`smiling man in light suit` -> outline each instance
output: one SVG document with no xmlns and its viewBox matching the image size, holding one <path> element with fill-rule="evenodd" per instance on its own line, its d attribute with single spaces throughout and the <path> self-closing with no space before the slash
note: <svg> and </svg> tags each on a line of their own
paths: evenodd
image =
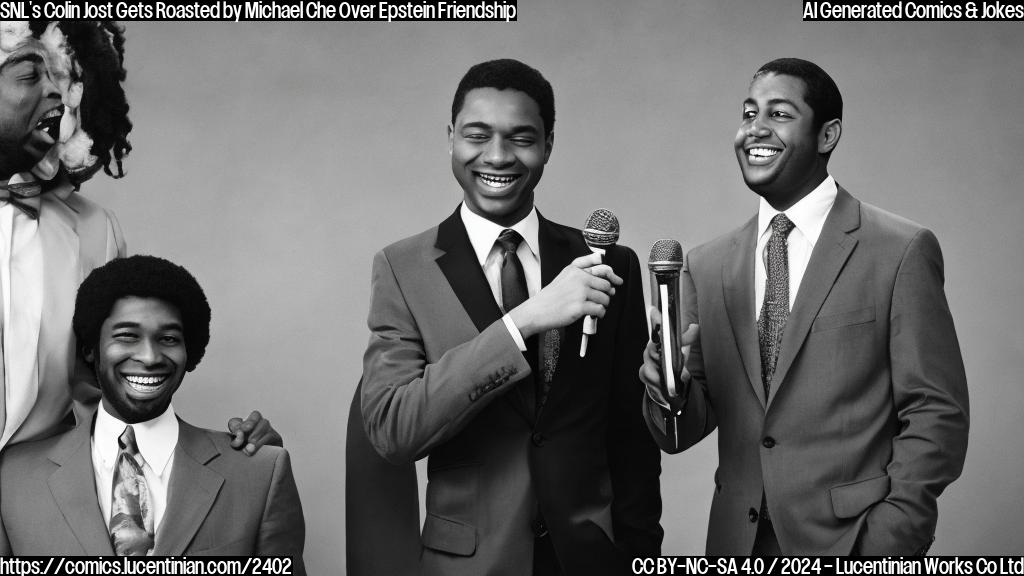
<svg viewBox="0 0 1024 576">
<path fill-rule="evenodd" d="M 650 342 L 641 374 L 650 391 L 644 411 L 655 438 L 666 452 L 680 452 L 718 428 L 719 460 L 707 539 L 708 555 L 826 554 L 899 555 L 923 554 L 934 539 L 938 496 L 962 472 L 968 436 L 968 396 L 964 367 L 943 286 L 943 261 L 935 235 L 921 226 L 855 199 L 828 174 L 827 162 L 842 134 L 842 99 L 834 81 L 817 65 L 797 58 L 771 61 L 753 75 L 734 146 L 745 183 L 761 197 L 759 213 L 738 229 L 689 252 L 683 277 L 686 312 L 692 325 L 684 343 L 693 344 L 681 380 L 686 392 L 670 405 L 660 393 L 659 350 Z"/>
<path fill-rule="evenodd" d="M 251 457 L 230 447 L 230 434 L 195 428 L 177 417 L 171 402 L 187 371 L 192 371 L 204 355 L 209 338 L 210 310 L 201 287 L 184 268 L 150 255 L 116 259 L 93 271 L 82 283 L 76 301 L 74 327 L 83 356 L 95 374 L 103 396 L 99 406 L 74 429 L 52 438 L 8 447 L 0 464 L 0 553 L 19 555 L 153 555 L 290 556 L 295 575 L 305 573 L 302 558 L 304 535 L 303 514 L 286 450 L 266 445 Z"/>
</svg>

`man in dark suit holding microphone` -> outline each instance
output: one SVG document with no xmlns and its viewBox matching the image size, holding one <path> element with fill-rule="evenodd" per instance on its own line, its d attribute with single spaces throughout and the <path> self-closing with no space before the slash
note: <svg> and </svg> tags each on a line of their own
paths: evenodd
<svg viewBox="0 0 1024 576">
<path fill-rule="evenodd" d="M 783 58 L 765 65 L 753 76 L 734 143 L 744 182 L 761 197 L 759 214 L 738 229 L 689 252 L 681 281 L 690 328 L 681 343 L 691 345 L 685 370 L 679 375 L 680 397 L 664 398 L 658 346 L 649 343 L 641 373 L 650 393 L 643 412 L 659 445 L 668 453 L 680 452 L 718 428 L 719 459 L 707 541 L 708 554 L 828 554 L 899 555 L 924 554 L 934 538 L 938 495 L 961 473 L 967 444 L 968 402 L 965 372 L 943 286 L 943 261 L 935 235 L 917 224 L 856 200 L 827 173 L 827 162 L 842 133 L 842 98 L 833 80 L 813 62 Z"/>
<path fill-rule="evenodd" d="M 473 66 L 462 79 L 453 102 L 449 141 L 453 173 L 463 189 L 463 204 L 442 224 L 385 248 L 374 259 L 369 345 L 365 355 L 361 402 L 368 437 L 377 450 L 392 462 L 410 462 L 428 455 L 427 515 L 422 534 L 421 572 L 430 575 L 485 575 L 615 574 L 632 555 L 657 555 L 661 543 L 658 451 L 637 411 L 645 391 L 636 374 L 646 337 L 640 267 L 633 251 L 611 246 L 603 257 L 590 251 L 580 231 L 545 220 L 534 207 L 534 193 L 553 146 L 554 101 L 552 88 L 539 72 L 515 60 L 497 60 Z M 601 317 L 599 333 L 590 337 L 586 358 L 579 357 L 583 316 Z"/>
</svg>

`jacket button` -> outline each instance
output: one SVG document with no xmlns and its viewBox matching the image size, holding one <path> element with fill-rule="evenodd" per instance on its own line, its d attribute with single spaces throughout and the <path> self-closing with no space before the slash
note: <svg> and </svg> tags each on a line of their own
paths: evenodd
<svg viewBox="0 0 1024 576">
<path fill-rule="evenodd" d="M 762 444 L 765 448 L 769 449 L 773 448 L 776 444 L 776 442 L 773 438 L 769 436 L 764 438 Z"/>
<path fill-rule="evenodd" d="M 534 433 L 531 437 L 531 441 L 535 446 L 540 447 L 544 445 L 546 441 L 545 436 L 540 433 Z"/>
<path fill-rule="evenodd" d="M 754 508 L 750 508 L 748 512 L 748 518 L 751 523 L 757 523 L 759 516 L 758 511 Z"/>
</svg>

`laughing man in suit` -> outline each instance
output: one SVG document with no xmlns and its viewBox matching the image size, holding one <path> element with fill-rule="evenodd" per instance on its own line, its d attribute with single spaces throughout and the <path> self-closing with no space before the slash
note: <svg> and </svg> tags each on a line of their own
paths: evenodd
<svg viewBox="0 0 1024 576">
<path fill-rule="evenodd" d="M 73 326 L 84 357 L 96 375 L 103 396 L 98 409 L 74 429 L 46 440 L 9 446 L 0 465 L 0 552 L 18 555 L 271 555 L 292 556 L 296 574 L 303 574 L 304 519 L 286 450 L 266 445 L 251 457 L 230 447 L 230 434 L 196 428 L 177 418 L 171 400 L 187 372 L 196 368 L 209 340 L 210 309 L 201 287 L 184 268 L 152 256 L 134 256 L 113 261 L 94 270 L 84 281 L 77 295 Z"/>
<path fill-rule="evenodd" d="M 761 198 L 759 214 L 738 229 L 689 252 L 684 270 L 684 291 L 694 339 L 682 381 L 689 384 L 684 406 L 668 410 L 659 390 L 658 349 L 649 343 L 641 375 L 651 391 L 644 410 L 656 439 L 666 452 L 680 452 L 718 428 L 719 460 L 707 539 L 708 554 L 824 554 L 907 555 L 925 552 L 933 538 L 937 517 L 936 498 L 963 470 L 968 430 L 968 397 L 964 367 L 943 286 L 943 263 L 938 241 L 928 229 L 855 199 L 828 174 L 827 163 L 842 133 L 842 99 L 834 81 L 818 65 L 799 59 L 779 59 L 766 64 L 752 77 L 734 147 L 745 182 Z"/>
<path fill-rule="evenodd" d="M 660 553 L 659 455 L 638 411 L 645 390 L 637 375 L 646 334 L 639 263 L 634 252 L 621 246 L 609 250 L 603 262 L 587 248 L 580 231 L 545 220 L 534 207 L 534 193 L 553 146 L 554 101 L 552 88 L 539 72 L 516 60 L 496 60 L 471 67 L 456 90 L 448 134 L 453 173 L 463 190 L 463 203 L 440 225 L 387 247 L 374 258 L 369 345 L 364 358 L 362 409 L 369 440 L 386 459 L 404 463 L 429 456 L 425 522 L 422 534 L 421 572 L 428 575 L 489 575 L 617 574 L 625 557 Z M 585 359 L 579 357 L 582 317 L 588 314 L 603 318 Z"/>
</svg>

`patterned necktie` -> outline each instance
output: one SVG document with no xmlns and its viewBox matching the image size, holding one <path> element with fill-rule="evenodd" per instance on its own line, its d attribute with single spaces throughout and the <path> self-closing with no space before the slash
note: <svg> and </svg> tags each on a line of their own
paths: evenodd
<svg viewBox="0 0 1024 576">
<path fill-rule="evenodd" d="M 502 310 L 507 313 L 528 299 L 528 293 L 525 276 L 522 264 L 516 252 L 523 239 L 515 230 L 506 229 L 501 232 L 496 242 L 502 250 L 501 277 Z"/>
<path fill-rule="evenodd" d="M 789 279 L 787 241 L 788 235 L 795 226 L 784 214 L 780 213 L 771 220 L 772 233 L 767 244 L 766 285 L 764 300 L 757 323 L 760 352 L 762 380 L 767 400 L 770 390 L 770 383 L 776 368 L 783 331 L 789 314 Z"/>
<path fill-rule="evenodd" d="M 152 553 L 154 542 L 153 511 L 151 505 L 151 496 L 142 469 L 137 459 L 139 454 L 133 429 L 129 424 L 118 440 L 119 450 L 115 464 L 112 487 L 111 512 L 109 528 L 115 553 L 120 556 L 143 556 Z"/>
</svg>

